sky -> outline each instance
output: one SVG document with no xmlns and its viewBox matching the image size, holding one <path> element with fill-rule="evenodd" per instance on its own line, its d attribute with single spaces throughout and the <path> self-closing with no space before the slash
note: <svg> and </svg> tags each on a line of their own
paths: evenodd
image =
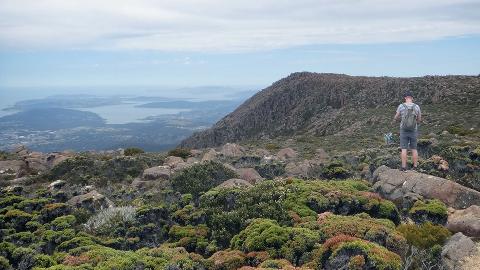
<svg viewBox="0 0 480 270">
<path fill-rule="evenodd" d="M 293 72 L 304 71 L 374 76 L 412 76 L 458 74 L 480 75 L 480 0 L 407 0 L 399 1 L 377 0 L 184 0 L 171 1 L 134 0 L 0 0 L 0 87 L 31 86 L 68 86 L 163 85 L 174 86 L 225 85 L 252 85 L 265 86 Z"/>
</svg>

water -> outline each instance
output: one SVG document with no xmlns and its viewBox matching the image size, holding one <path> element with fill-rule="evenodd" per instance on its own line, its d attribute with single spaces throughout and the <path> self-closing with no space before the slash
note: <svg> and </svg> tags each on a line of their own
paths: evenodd
<svg viewBox="0 0 480 270">
<path fill-rule="evenodd" d="M 142 103 L 135 103 L 131 102 L 133 103 L 128 103 L 116 105 L 112 105 L 90 108 L 80 108 L 79 110 L 87 111 L 95 113 L 106 120 L 107 124 L 123 124 L 135 122 L 145 122 L 147 117 L 152 116 L 171 114 L 175 114 L 184 111 L 190 111 L 187 109 L 176 109 L 154 108 L 150 108 L 134 107 L 137 105 L 144 104 Z"/>
<path fill-rule="evenodd" d="M 195 100 L 195 101 L 210 100 L 228 99 L 234 94 L 245 90 L 245 88 L 211 87 L 185 88 L 161 87 L 28 87 L 6 88 L 4 87 L 0 89 L 0 117 L 18 112 L 12 110 L 6 111 L 2 110 L 12 106 L 19 101 L 33 99 L 40 99 L 57 95 L 91 95 L 105 97 L 121 96 L 126 97 L 152 97 L 172 99 Z M 169 114 L 174 114 L 188 110 L 184 109 L 149 108 L 137 107 L 139 105 L 154 101 L 147 98 L 138 102 L 128 101 L 122 104 L 88 108 L 73 108 L 80 110 L 93 112 L 105 119 L 108 124 L 122 124 L 136 122 L 144 122 L 146 117 Z"/>
</svg>

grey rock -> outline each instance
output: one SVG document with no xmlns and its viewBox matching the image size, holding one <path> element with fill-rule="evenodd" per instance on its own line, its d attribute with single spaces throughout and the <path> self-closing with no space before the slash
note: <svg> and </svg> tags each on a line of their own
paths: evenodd
<svg viewBox="0 0 480 270">
<path fill-rule="evenodd" d="M 480 206 L 476 205 L 473 205 L 463 210 L 457 210 L 451 209 L 449 213 L 446 227 L 453 232 L 461 232 L 467 236 L 476 237 L 480 237 Z"/>
<path fill-rule="evenodd" d="M 206 161 L 213 161 L 217 159 L 217 157 L 218 153 L 214 150 L 216 149 L 209 149 L 203 156 L 201 161 L 203 162 Z"/>
<path fill-rule="evenodd" d="M 237 144 L 232 143 L 228 143 L 224 145 L 220 151 L 221 154 L 226 157 L 239 157 L 245 154 L 245 149 L 239 145 Z"/>
<path fill-rule="evenodd" d="M 169 156 L 165 159 L 164 164 L 165 165 L 166 165 L 170 167 L 170 168 L 174 168 L 182 165 L 178 165 L 181 164 L 185 163 L 183 159 L 180 157 L 173 156 Z"/>
<path fill-rule="evenodd" d="M 301 162 L 292 162 L 288 163 L 285 167 L 285 172 L 286 176 L 291 177 L 305 178 L 309 178 L 311 172 L 313 168 L 313 164 L 310 160 L 305 160 Z"/>
<path fill-rule="evenodd" d="M 241 168 L 236 170 L 239 176 L 239 178 L 247 181 L 252 184 L 258 183 L 259 182 L 263 180 L 263 179 L 255 169 L 251 168 Z"/>
<path fill-rule="evenodd" d="M 442 249 L 441 255 L 445 265 L 450 269 L 459 269 L 461 265 L 463 260 L 467 257 L 472 255 L 475 253 L 476 249 L 475 243 L 468 237 L 461 233 L 456 233 L 449 239 Z"/>
<path fill-rule="evenodd" d="M 48 187 L 51 190 L 57 190 L 62 188 L 66 183 L 66 181 L 62 180 L 58 179 L 60 180 L 57 180 L 49 184 Z"/>
<path fill-rule="evenodd" d="M 277 156 L 280 160 L 284 160 L 296 158 L 298 155 L 298 153 L 294 150 L 291 148 L 285 148 L 278 151 Z"/>
<path fill-rule="evenodd" d="M 71 199 L 67 201 L 68 204 L 75 207 L 80 208 L 84 208 L 92 212 L 111 207 L 115 206 L 114 205 L 109 199 L 95 190 L 93 190 L 88 193 L 72 197 Z"/>
<path fill-rule="evenodd" d="M 373 189 L 383 197 L 393 201 L 402 206 L 404 195 L 408 193 L 415 193 L 427 199 L 439 199 L 447 205 L 456 209 L 464 209 L 472 205 L 480 205 L 480 192 L 466 187 L 452 181 L 442 178 L 412 171 L 402 172 L 396 169 L 391 169 L 385 166 L 381 166 L 373 173 Z"/>
<path fill-rule="evenodd" d="M 142 175 L 142 179 L 145 180 L 168 179 L 167 180 L 170 178 L 171 172 L 170 166 L 158 166 L 146 169 L 145 169 Z"/>
</svg>

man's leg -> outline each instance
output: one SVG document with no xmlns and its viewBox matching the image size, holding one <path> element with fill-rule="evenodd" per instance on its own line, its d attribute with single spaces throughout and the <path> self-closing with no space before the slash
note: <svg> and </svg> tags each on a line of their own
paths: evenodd
<svg viewBox="0 0 480 270">
<path fill-rule="evenodd" d="M 417 142 L 418 133 L 415 131 L 410 141 L 410 146 L 412 151 L 413 167 L 416 168 L 417 168 L 418 162 Z"/>
<path fill-rule="evenodd" d="M 413 166 L 415 168 L 417 167 L 418 163 L 418 153 L 416 149 L 412 149 Z"/>
<path fill-rule="evenodd" d="M 401 149 L 401 160 L 402 168 L 406 168 L 407 164 L 407 149 Z"/>
</svg>

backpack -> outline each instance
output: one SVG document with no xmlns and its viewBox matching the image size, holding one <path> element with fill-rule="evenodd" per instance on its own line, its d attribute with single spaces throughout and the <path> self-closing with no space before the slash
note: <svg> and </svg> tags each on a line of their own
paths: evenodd
<svg viewBox="0 0 480 270">
<path fill-rule="evenodd" d="M 401 129 L 405 131 L 413 131 L 416 129 L 417 121 L 417 114 L 415 110 L 415 104 L 409 108 L 404 104 L 402 104 L 407 111 L 402 116 L 401 125 Z"/>
</svg>

